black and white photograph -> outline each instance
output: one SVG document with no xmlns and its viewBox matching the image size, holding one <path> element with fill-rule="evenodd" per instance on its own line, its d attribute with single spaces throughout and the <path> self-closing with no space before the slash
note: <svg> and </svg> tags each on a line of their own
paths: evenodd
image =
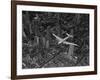
<svg viewBox="0 0 100 80">
<path fill-rule="evenodd" d="M 23 69 L 34 68 L 44 68 L 59 67 L 84 66 L 88 66 L 89 64 L 89 14 L 70 13 L 45 12 L 27 11 L 22 11 L 22 49 L 22 67 Z"/>
</svg>

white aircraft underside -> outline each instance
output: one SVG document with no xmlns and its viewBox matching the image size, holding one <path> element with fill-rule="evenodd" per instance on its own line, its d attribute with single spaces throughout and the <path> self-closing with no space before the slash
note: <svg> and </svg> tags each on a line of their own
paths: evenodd
<svg viewBox="0 0 100 80">
<path fill-rule="evenodd" d="M 79 45 L 69 42 L 65 41 L 70 37 L 74 37 L 71 35 L 70 36 L 67 32 L 68 37 L 63 38 L 65 39 L 58 37 L 60 36 L 58 36 L 54 34 L 53 33 L 54 38 L 55 36 L 58 41 L 58 44 L 62 44 L 61 43 L 68 45 L 72 45 L 77 46 Z"/>
</svg>

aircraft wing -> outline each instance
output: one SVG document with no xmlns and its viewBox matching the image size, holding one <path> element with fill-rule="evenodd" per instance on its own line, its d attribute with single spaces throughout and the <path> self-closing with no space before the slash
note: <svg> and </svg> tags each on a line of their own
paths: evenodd
<svg viewBox="0 0 100 80">
<path fill-rule="evenodd" d="M 76 44 L 65 41 L 63 43 L 67 45 L 70 45 L 79 46 Z"/>
<path fill-rule="evenodd" d="M 53 33 L 54 38 L 55 36 L 58 41 L 62 41 L 62 38 L 59 37 L 54 34 Z"/>
</svg>

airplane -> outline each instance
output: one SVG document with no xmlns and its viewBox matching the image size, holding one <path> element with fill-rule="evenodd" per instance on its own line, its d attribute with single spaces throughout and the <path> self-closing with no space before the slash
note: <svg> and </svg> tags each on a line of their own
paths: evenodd
<svg viewBox="0 0 100 80">
<path fill-rule="evenodd" d="M 54 38 L 55 36 L 58 41 L 58 44 L 62 44 L 61 43 L 68 45 L 72 45 L 77 46 L 79 45 L 72 43 L 66 41 L 68 38 L 73 37 L 73 36 L 67 33 L 66 32 L 67 35 L 68 36 L 63 39 L 54 34 L 53 33 Z"/>
<path fill-rule="evenodd" d="M 54 36 L 59 40 L 58 44 L 60 44 L 64 41 L 68 39 L 70 37 L 74 37 L 73 36 L 67 33 L 66 34 L 68 37 L 67 37 L 63 39 L 62 39 L 54 34 L 52 35 Z"/>
</svg>

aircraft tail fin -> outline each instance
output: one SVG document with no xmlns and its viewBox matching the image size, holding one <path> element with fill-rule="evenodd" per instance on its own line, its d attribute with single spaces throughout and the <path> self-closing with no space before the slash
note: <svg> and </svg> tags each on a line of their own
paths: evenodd
<svg viewBox="0 0 100 80">
<path fill-rule="evenodd" d="M 67 33 L 65 34 L 69 37 L 73 37 L 74 36 Z"/>
</svg>

